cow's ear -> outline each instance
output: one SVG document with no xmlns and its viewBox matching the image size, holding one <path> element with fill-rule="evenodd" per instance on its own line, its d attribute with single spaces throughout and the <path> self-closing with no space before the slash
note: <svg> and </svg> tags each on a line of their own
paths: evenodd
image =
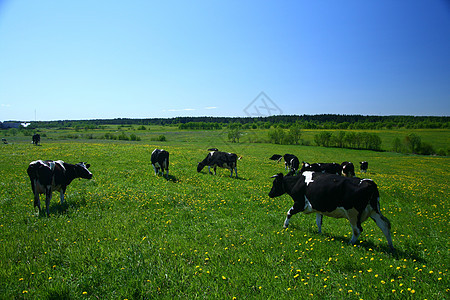
<svg viewBox="0 0 450 300">
<path fill-rule="evenodd" d="M 86 168 L 88 169 L 90 166 L 90 164 L 85 164 Z"/>
<path fill-rule="evenodd" d="M 278 174 L 271 176 L 271 178 L 278 178 L 282 179 L 283 178 L 283 174 L 282 173 L 278 173 Z"/>
</svg>

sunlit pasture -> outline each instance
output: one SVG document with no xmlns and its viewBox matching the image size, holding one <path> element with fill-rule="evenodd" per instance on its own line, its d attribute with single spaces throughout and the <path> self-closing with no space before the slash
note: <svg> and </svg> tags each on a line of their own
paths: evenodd
<svg viewBox="0 0 450 300">
<path fill-rule="evenodd" d="M 395 154 L 391 153 L 301 146 L 285 146 L 266 144 L 231 144 L 221 138 L 214 139 L 214 132 L 181 133 L 180 141 L 173 132 L 167 142 L 142 141 L 136 142 L 43 139 L 42 147 L 19 141 L 0 147 L 0 298 L 67 299 L 145 299 L 160 298 L 277 299 L 281 298 L 298 299 L 310 296 L 319 299 L 444 299 L 450 297 L 448 280 L 450 207 L 449 200 L 450 158 Z M 288 195 L 272 199 L 267 196 L 272 184 L 271 175 L 284 171 L 284 166 L 268 159 L 274 153 L 294 153 L 301 160 L 311 162 L 369 161 L 369 171 L 363 175 L 357 170 L 357 176 L 374 179 L 380 189 L 382 213 L 392 222 L 392 235 L 396 252 L 390 253 L 385 237 L 375 223 L 369 220 L 362 224 L 364 230 L 355 246 L 347 245 L 352 235 L 348 220 L 324 218 L 323 234 L 318 234 L 314 215 L 294 215 L 288 230 L 282 228 L 285 216 L 293 201 Z M 50 208 L 50 217 L 40 216 L 33 210 L 33 197 L 26 169 L 30 162 L 39 159 L 61 159 L 70 163 L 83 161 L 91 164 L 92 180 L 77 179 L 68 187 L 64 204 L 60 205 L 58 193 L 54 193 Z M 198 174 L 196 170 L 197 163 L 207 155 L 209 146 L 236 153 L 244 158 L 238 162 L 238 179 L 230 178 L 228 170 L 218 169 L 217 175 L 209 175 L 206 168 Z M 168 180 L 154 174 L 149 155 L 157 147 L 170 151 L 170 175 Z"/>
</svg>

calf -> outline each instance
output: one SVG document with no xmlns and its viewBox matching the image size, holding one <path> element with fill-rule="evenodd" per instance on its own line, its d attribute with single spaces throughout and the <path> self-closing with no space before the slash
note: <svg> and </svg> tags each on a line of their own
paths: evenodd
<svg viewBox="0 0 450 300">
<path fill-rule="evenodd" d="M 159 173 L 160 168 L 163 176 L 164 174 L 164 170 L 166 170 L 166 176 L 168 179 L 169 173 L 169 152 L 165 150 L 161 149 L 154 149 L 151 155 L 151 163 L 154 169 L 156 175 L 160 174 Z"/>
<path fill-rule="evenodd" d="M 307 171 L 319 172 L 333 174 L 341 175 L 342 171 L 342 166 L 336 163 L 315 163 L 311 164 L 304 162 L 303 161 L 302 166 L 300 173 Z"/>
<path fill-rule="evenodd" d="M 230 169 L 231 173 L 230 178 L 233 174 L 233 169 L 235 172 L 236 178 L 238 177 L 237 172 L 237 160 L 239 160 L 237 155 L 233 153 L 229 153 L 217 151 L 211 151 L 206 157 L 203 161 L 199 162 L 197 168 L 197 172 L 201 172 L 204 167 L 208 165 L 208 171 L 211 175 L 211 167 L 215 168 L 214 169 L 214 174 L 216 174 L 216 169 L 217 167 Z"/>
<path fill-rule="evenodd" d="M 273 176 L 274 179 L 272 188 L 269 193 L 269 197 L 274 198 L 282 195 L 286 193 L 294 200 L 294 204 L 287 213 L 287 217 L 284 223 L 284 227 L 287 228 L 291 217 L 298 212 L 302 212 L 305 214 L 316 213 L 316 223 L 321 234 L 322 219 L 323 215 L 338 218 L 347 218 L 351 225 L 353 234 L 350 243 L 355 244 L 360 234 L 363 230 L 360 224 L 370 217 L 375 221 L 386 237 L 389 247 L 394 250 L 390 233 L 390 221 L 382 215 L 380 211 L 379 196 L 377 185 L 373 181 L 368 179 L 350 178 L 332 174 L 324 174 L 316 172 L 305 172 L 299 176 L 283 176 L 282 172 Z"/>
<path fill-rule="evenodd" d="M 360 163 L 360 171 L 366 173 L 368 168 L 368 163 L 367 161 L 363 161 L 361 162 Z"/>
<path fill-rule="evenodd" d="M 67 163 L 61 160 L 55 161 L 46 161 L 38 160 L 30 163 L 28 167 L 27 172 L 31 182 L 31 185 L 34 196 L 34 208 L 38 207 L 39 214 L 41 211 L 39 194 L 46 194 L 46 208 L 47 216 L 49 216 L 49 206 L 53 191 L 60 191 L 60 199 L 61 205 L 64 201 L 64 196 L 67 186 L 76 178 L 80 178 L 91 179 L 93 175 L 88 169 L 91 165 L 81 162 L 74 165 Z"/>
<path fill-rule="evenodd" d="M 354 177 L 355 175 L 354 166 L 352 162 L 346 162 L 348 161 L 341 163 L 341 175 L 348 177 Z"/>
</svg>

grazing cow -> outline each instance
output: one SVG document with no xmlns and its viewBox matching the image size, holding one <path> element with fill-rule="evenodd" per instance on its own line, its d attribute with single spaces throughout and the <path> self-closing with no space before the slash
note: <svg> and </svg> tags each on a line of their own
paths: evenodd
<svg viewBox="0 0 450 300">
<path fill-rule="evenodd" d="M 347 218 L 351 225 L 353 233 L 350 243 L 354 245 L 362 230 L 361 224 L 370 217 L 375 221 L 386 237 L 390 248 L 394 250 L 390 233 L 390 221 L 380 213 L 379 194 L 376 183 L 369 179 L 349 178 L 333 174 L 324 174 L 316 172 L 305 172 L 299 176 L 283 176 L 282 172 L 273 176 L 274 179 L 272 188 L 269 193 L 269 197 L 274 198 L 282 195 L 286 193 L 294 200 L 294 204 L 287 213 L 287 217 L 284 223 L 284 227 L 287 228 L 291 217 L 298 212 L 302 212 L 305 214 L 316 213 L 316 223 L 321 234 L 322 219 L 323 215 L 338 218 Z"/>
<path fill-rule="evenodd" d="M 35 133 L 32 137 L 32 143 L 37 146 L 40 142 L 40 135 L 36 133 L 36 135 Z"/>
<path fill-rule="evenodd" d="M 273 160 L 279 162 L 283 156 L 278 154 L 275 154 L 273 155 L 268 159 Z"/>
<path fill-rule="evenodd" d="M 166 170 L 166 176 L 168 179 L 169 173 L 169 152 L 165 150 L 161 149 L 154 149 L 151 155 L 151 163 L 153 166 L 155 172 L 155 176 L 156 175 L 160 174 L 159 173 L 160 168 L 163 176 L 164 174 L 164 170 Z"/>
<path fill-rule="evenodd" d="M 2 142 L 5 144 L 8 144 L 7 140 L 4 138 L 2 138 Z"/>
<path fill-rule="evenodd" d="M 60 199 L 61 205 L 64 201 L 64 196 L 67 186 L 76 178 L 80 178 L 91 179 L 93 175 L 88 169 L 91 165 L 81 162 L 74 165 L 67 163 L 61 160 L 55 161 L 46 161 L 38 160 L 30 163 L 27 172 L 29 176 L 34 197 L 34 208 L 38 207 L 39 213 L 41 212 L 40 199 L 39 194 L 46 194 L 46 208 L 47 216 L 49 216 L 49 211 L 50 201 L 52 197 L 52 191 L 60 191 Z"/>
<path fill-rule="evenodd" d="M 361 162 L 360 163 L 360 171 L 366 173 L 368 168 L 368 163 L 367 161 L 363 161 Z"/>
<path fill-rule="evenodd" d="M 319 172 L 333 174 L 341 175 L 342 169 L 341 165 L 340 165 L 336 163 L 315 163 L 311 164 L 304 162 L 303 161 L 302 166 L 300 173 L 307 171 Z"/>
<path fill-rule="evenodd" d="M 284 158 L 285 164 L 285 170 L 289 169 L 291 171 L 287 174 L 296 174 L 297 170 L 298 171 L 300 163 L 299 164 L 299 160 L 295 155 L 291 154 L 286 154 L 283 156 L 277 154 L 273 154 L 269 159 L 278 161 L 279 163 L 281 160 L 281 158 Z"/>
<path fill-rule="evenodd" d="M 216 148 L 209 148 L 208 151 L 220 151 Z"/>
<path fill-rule="evenodd" d="M 211 175 L 211 167 L 215 168 L 214 169 L 214 176 L 216 173 L 216 169 L 217 167 L 230 169 L 231 173 L 230 178 L 233 174 L 233 169 L 235 172 L 236 178 L 238 177 L 237 172 L 237 160 L 241 160 L 241 157 L 238 158 L 237 154 L 217 151 L 211 151 L 204 160 L 198 163 L 197 172 L 201 172 L 202 169 L 206 166 L 208 166 L 208 171 Z"/>
<path fill-rule="evenodd" d="M 350 177 L 354 177 L 355 175 L 354 166 L 352 162 L 348 162 L 346 161 L 342 163 L 341 164 L 341 172 L 342 176 Z"/>
</svg>

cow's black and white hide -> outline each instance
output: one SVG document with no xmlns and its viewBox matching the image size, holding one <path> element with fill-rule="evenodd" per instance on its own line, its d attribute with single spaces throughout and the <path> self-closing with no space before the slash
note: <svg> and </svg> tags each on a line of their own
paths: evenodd
<svg viewBox="0 0 450 300">
<path fill-rule="evenodd" d="M 368 168 L 368 163 L 367 161 L 363 161 L 361 162 L 360 163 L 360 171 L 366 173 Z"/>
<path fill-rule="evenodd" d="M 233 153 L 222 152 L 218 151 L 211 151 L 206 157 L 203 161 L 199 162 L 197 168 L 197 172 L 201 172 L 204 167 L 208 165 L 208 173 L 212 174 L 210 170 L 212 166 L 214 170 L 214 174 L 216 174 L 216 169 L 217 167 L 230 169 L 231 173 L 230 177 L 232 177 L 234 169 L 236 178 L 238 177 L 237 172 L 237 164 L 238 156 Z"/>
<path fill-rule="evenodd" d="M 169 173 L 169 152 L 165 150 L 161 149 L 154 149 L 151 155 L 151 163 L 154 169 L 155 173 L 155 175 L 158 175 L 161 169 L 161 172 L 163 176 L 166 169 L 166 176 L 168 179 Z"/>
<path fill-rule="evenodd" d="M 216 148 L 209 148 L 208 151 L 220 151 Z"/>
<path fill-rule="evenodd" d="M 67 186 L 76 178 L 80 178 L 91 179 L 93 175 L 88 169 L 91 165 L 82 162 L 75 164 L 66 163 L 62 160 L 54 161 L 46 160 L 48 161 L 38 160 L 30 163 L 28 167 L 27 172 L 31 182 L 31 185 L 34 196 L 34 208 L 38 207 L 39 213 L 41 212 L 40 199 L 39 194 L 45 194 L 46 198 L 46 208 L 47 216 L 49 216 L 49 211 L 50 201 L 52 197 L 52 191 L 60 191 L 60 199 L 61 205 L 64 201 L 64 196 Z"/>
<path fill-rule="evenodd" d="M 346 162 L 341 163 L 341 174 L 344 176 L 349 177 L 353 177 L 355 176 L 355 172 L 353 163 L 345 161 Z"/>
<path fill-rule="evenodd" d="M 323 215 L 338 218 L 347 218 L 351 224 L 353 235 L 349 243 L 355 244 L 360 234 L 363 230 L 361 224 L 369 217 L 373 219 L 385 235 L 390 248 L 394 249 L 390 233 L 390 221 L 382 215 L 380 211 L 379 196 L 378 188 L 374 181 L 368 179 L 352 178 L 331 174 L 307 171 L 298 176 L 285 176 L 281 173 L 273 176 L 274 179 L 272 188 L 269 193 L 269 197 L 274 198 L 282 195 L 286 193 L 294 200 L 294 204 L 289 210 L 283 227 L 287 228 L 291 217 L 300 211 L 305 214 L 316 213 L 316 222 L 320 233 L 321 232 L 322 220 Z"/>
<path fill-rule="evenodd" d="M 336 163 L 316 163 L 310 164 L 306 162 L 302 162 L 302 167 L 300 171 L 300 173 L 302 173 L 306 171 L 319 172 L 324 173 L 341 175 L 342 169 L 341 165 L 340 165 Z"/>
</svg>

